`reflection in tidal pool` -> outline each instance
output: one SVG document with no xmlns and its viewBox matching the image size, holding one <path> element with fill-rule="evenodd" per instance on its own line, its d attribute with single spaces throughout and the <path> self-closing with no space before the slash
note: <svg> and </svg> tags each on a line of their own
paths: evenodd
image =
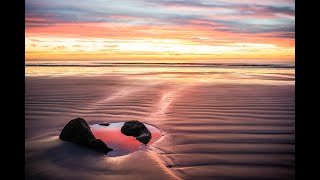
<svg viewBox="0 0 320 180">
<path fill-rule="evenodd" d="M 136 151 L 142 147 L 145 146 L 134 137 L 132 136 L 128 136 L 124 135 L 121 131 L 121 129 L 124 124 L 124 122 L 119 122 L 117 123 L 109 123 L 111 124 L 107 126 L 96 124 L 90 126 L 92 132 L 97 139 L 100 139 L 107 144 L 107 146 L 113 149 L 113 151 L 109 152 L 107 155 L 112 157 L 125 155 Z M 152 145 L 152 144 L 160 139 L 162 135 L 160 130 L 153 126 L 148 124 L 143 124 L 149 129 L 150 133 L 151 131 L 152 137 L 150 141 L 147 145 Z"/>
</svg>

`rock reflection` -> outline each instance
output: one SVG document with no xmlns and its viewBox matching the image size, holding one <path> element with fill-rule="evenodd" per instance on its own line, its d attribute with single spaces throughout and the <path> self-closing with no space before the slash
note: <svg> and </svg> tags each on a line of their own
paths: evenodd
<svg viewBox="0 0 320 180">
<path fill-rule="evenodd" d="M 118 156 L 122 156 L 136 151 L 140 149 L 143 144 L 137 140 L 136 139 L 136 138 L 132 136 L 128 136 L 124 135 L 121 131 L 121 129 L 124 124 L 124 122 L 119 122 L 117 123 L 111 123 L 107 126 L 96 124 L 90 126 L 92 132 L 97 139 L 100 139 L 108 145 L 108 147 L 112 148 L 114 151 L 109 152 L 108 155 L 109 156 L 113 157 Z M 160 130 L 153 126 L 148 124 L 143 124 L 149 129 L 150 133 L 151 131 L 152 137 L 148 145 L 152 144 L 160 139 L 162 135 Z"/>
</svg>

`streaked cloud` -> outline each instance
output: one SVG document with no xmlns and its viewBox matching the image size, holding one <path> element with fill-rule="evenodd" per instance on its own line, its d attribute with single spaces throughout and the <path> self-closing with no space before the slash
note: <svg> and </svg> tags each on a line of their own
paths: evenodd
<svg viewBox="0 0 320 180">
<path fill-rule="evenodd" d="M 104 0 L 85 0 L 81 1 L 73 0 L 64 1 L 42 0 L 26 0 L 26 59 L 39 59 L 44 58 L 43 54 L 51 52 L 58 54 L 59 58 L 68 53 L 78 53 L 77 59 L 86 52 L 94 53 L 102 59 L 104 54 L 112 54 L 115 59 L 118 52 L 120 60 L 125 54 L 140 53 L 139 49 L 143 49 L 144 54 L 149 57 L 161 59 L 169 54 L 183 54 L 187 60 L 188 54 L 199 55 L 193 58 L 201 58 L 203 54 L 212 59 L 222 55 L 226 57 L 239 56 L 265 57 L 294 58 L 295 16 L 295 5 L 293 0 L 271 0 L 267 1 L 245 0 L 191 0 L 120 0 L 116 1 Z M 58 38 L 62 45 L 54 40 Z M 258 53 L 252 55 L 253 51 Z M 270 54 L 267 50 L 275 54 Z"/>
</svg>

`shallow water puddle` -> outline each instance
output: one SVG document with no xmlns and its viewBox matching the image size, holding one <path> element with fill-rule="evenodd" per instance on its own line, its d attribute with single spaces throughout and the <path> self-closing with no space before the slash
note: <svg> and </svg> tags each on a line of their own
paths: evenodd
<svg viewBox="0 0 320 180">
<path fill-rule="evenodd" d="M 120 156 L 124 155 L 129 154 L 143 148 L 145 145 L 140 142 L 136 139 L 136 137 L 124 135 L 121 131 L 121 129 L 125 122 L 119 122 L 117 123 L 110 123 L 108 126 L 96 124 L 90 126 L 90 128 L 92 132 L 97 139 L 101 139 L 107 146 L 113 149 L 113 151 L 111 151 L 106 155 L 111 157 Z M 160 130 L 155 127 L 151 125 L 143 123 L 148 128 L 152 135 L 150 142 L 146 145 L 150 145 L 157 141 L 161 138 L 162 134 Z"/>
</svg>

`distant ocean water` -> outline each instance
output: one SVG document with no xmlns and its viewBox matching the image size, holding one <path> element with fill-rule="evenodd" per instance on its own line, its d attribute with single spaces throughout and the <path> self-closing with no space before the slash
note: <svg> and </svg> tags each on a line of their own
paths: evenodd
<svg viewBox="0 0 320 180">
<path fill-rule="evenodd" d="M 134 79 L 148 78 L 152 79 L 165 80 L 173 79 L 187 83 L 192 83 L 197 81 L 204 82 L 221 82 L 225 83 L 230 82 L 247 83 L 278 84 L 294 84 L 295 74 L 295 67 L 294 63 L 251 64 L 245 63 L 127 63 L 113 63 L 97 61 L 27 61 L 25 66 L 26 76 L 54 76 L 52 77 L 61 76 L 119 76 Z"/>
<path fill-rule="evenodd" d="M 53 66 L 72 67 L 76 66 L 81 67 L 197 67 L 220 68 L 244 68 L 248 67 L 265 68 L 293 68 L 295 67 L 294 63 L 251 63 L 253 64 L 247 63 L 195 63 L 197 62 L 191 63 L 173 63 L 175 62 L 169 63 L 161 63 L 157 62 L 153 63 L 139 62 L 116 62 L 92 61 L 28 61 L 24 64 L 27 66 Z"/>
</svg>

